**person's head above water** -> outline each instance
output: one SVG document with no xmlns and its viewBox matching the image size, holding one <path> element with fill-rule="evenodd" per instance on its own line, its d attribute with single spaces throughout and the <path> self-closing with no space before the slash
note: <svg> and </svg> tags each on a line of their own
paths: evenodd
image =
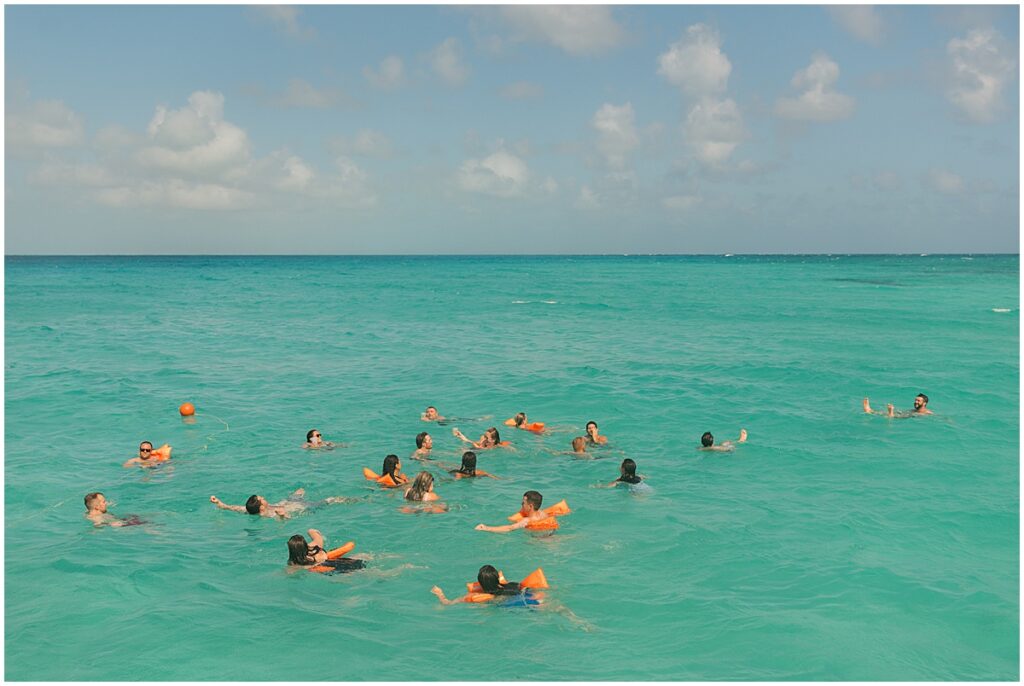
<svg viewBox="0 0 1024 686">
<path fill-rule="evenodd" d="M 293 565 L 308 565 L 308 544 L 304 537 L 299 534 L 291 536 L 287 543 L 289 554 L 288 564 Z"/>
<path fill-rule="evenodd" d="M 93 492 L 88 494 L 84 498 L 84 504 L 87 510 L 92 511 L 96 511 L 101 513 L 105 513 L 107 509 L 107 505 L 105 497 L 101 492 Z"/>
<path fill-rule="evenodd" d="M 518 412 L 514 417 L 514 425 L 519 428 L 525 424 L 527 419 L 527 415 L 522 412 Z"/>
<path fill-rule="evenodd" d="M 431 450 L 432 446 L 432 437 L 426 432 L 420 432 L 415 439 L 417 449 Z"/>
<path fill-rule="evenodd" d="M 422 471 L 416 477 L 412 485 L 405 494 L 405 500 L 422 501 L 426 493 L 428 493 L 433 489 L 434 477 L 430 472 Z"/>
<path fill-rule="evenodd" d="M 499 433 L 496 427 L 490 427 L 483 434 L 481 442 L 485 447 L 493 447 L 499 445 L 501 441 Z"/>
<path fill-rule="evenodd" d="M 153 451 L 153 444 L 148 441 L 142 441 L 139 446 L 139 457 L 143 459 L 150 459 Z"/>
<path fill-rule="evenodd" d="M 382 475 L 392 475 L 402 467 L 399 458 L 393 454 L 389 454 L 384 458 L 382 469 Z"/>
<path fill-rule="evenodd" d="M 914 410 L 920 410 L 926 408 L 929 401 L 928 396 L 923 393 L 919 393 L 914 400 Z"/>
<path fill-rule="evenodd" d="M 315 428 L 308 431 L 306 435 L 306 442 L 314 444 L 321 442 L 322 438 L 321 434 L 318 429 Z"/>
<path fill-rule="evenodd" d="M 247 500 L 245 506 L 246 512 L 251 515 L 259 515 L 263 509 L 267 505 L 267 501 L 261 495 L 252 494 Z"/>
<path fill-rule="evenodd" d="M 634 460 L 627 458 L 623 460 L 620 466 L 620 471 L 621 475 L 619 481 L 631 484 L 637 484 L 641 482 L 641 478 L 636 475 L 636 470 L 637 466 Z"/>
<path fill-rule="evenodd" d="M 586 437 L 578 436 L 573 438 L 571 443 L 573 452 L 578 453 L 586 453 L 586 445 L 587 441 Z"/>
<path fill-rule="evenodd" d="M 713 446 L 714 442 L 714 438 L 711 432 L 705 432 L 701 437 L 701 443 L 702 447 L 709 447 Z"/>
<path fill-rule="evenodd" d="M 524 493 L 523 498 L 523 509 L 528 510 L 539 511 L 541 508 L 543 497 L 538 491 L 531 490 Z"/>
<path fill-rule="evenodd" d="M 424 417 L 429 420 L 437 419 L 438 415 L 438 412 L 435 406 L 428 406 L 424 412 Z"/>
<path fill-rule="evenodd" d="M 465 451 L 462 456 L 461 465 L 458 471 L 463 474 L 474 475 L 476 470 L 477 458 L 476 454 L 472 451 Z"/>
</svg>

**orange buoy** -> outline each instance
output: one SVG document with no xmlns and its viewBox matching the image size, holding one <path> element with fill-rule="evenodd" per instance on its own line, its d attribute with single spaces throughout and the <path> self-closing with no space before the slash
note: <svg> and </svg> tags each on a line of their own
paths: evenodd
<svg viewBox="0 0 1024 686">
<path fill-rule="evenodd" d="M 189 402 L 184 402 L 179 408 L 180 415 L 184 417 L 191 416 L 195 415 L 195 408 L 193 404 Z"/>
</svg>

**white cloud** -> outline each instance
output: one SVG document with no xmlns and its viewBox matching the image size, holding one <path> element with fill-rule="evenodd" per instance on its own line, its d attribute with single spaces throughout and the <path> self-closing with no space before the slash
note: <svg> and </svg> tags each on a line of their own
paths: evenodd
<svg viewBox="0 0 1024 686">
<path fill-rule="evenodd" d="M 365 157 L 387 158 L 392 155 L 393 147 L 389 138 L 381 132 L 369 129 L 362 129 L 352 137 L 337 136 L 331 139 L 330 144 L 331 149 L 341 155 L 355 155 Z"/>
<path fill-rule="evenodd" d="M 607 103 L 603 104 L 594 115 L 591 123 L 598 135 L 597 147 L 604 157 L 609 168 L 613 170 L 624 170 L 627 165 L 627 158 L 640 142 L 634 123 L 634 113 L 631 103 L 627 102 L 624 106 L 617 106 Z"/>
<path fill-rule="evenodd" d="M 677 211 L 685 211 L 691 209 L 699 204 L 702 200 L 701 196 L 691 195 L 676 195 L 663 198 L 662 203 L 666 209 Z"/>
<path fill-rule="evenodd" d="M 69 185 L 87 187 L 104 187 L 116 183 L 114 176 L 110 171 L 101 165 L 90 163 L 76 163 L 57 160 L 47 160 L 29 174 L 29 181 L 36 184 L 49 185 Z"/>
<path fill-rule="evenodd" d="M 297 78 L 291 78 L 284 92 L 271 98 L 271 103 L 280 107 L 321 109 L 335 106 L 343 100 L 344 95 L 340 89 L 334 88 L 318 89 L 305 80 Z"/>
<path fill-rule="evenodd" d="M 133 186 L 121 186 L 103 189 L 97 192 L 96 197 L 101 204 L 116 207 L 150 206 L 199 210 L 236 210 L 251 206 L 255 201 L 255 196 L 251 193 L 218 184 L 192 183 L 179 179 L 169 179 L 158 181 L 145 181 Z"/>
<path fill-rule="evenodd" d="M 731 72 L 731 64 L 728 58 L 721 50 L 721 40 L 718 32 L 704 24 L 696 24 L 689 27 L 681 39 L 671 45 L 668 51 L 660 55 L 658 73 L 690 96 L 701 96 L 723 93 L 726 89 L 729 76 Z"/>
<path fill-rule="evenodd" d="M 624 37 L 624 31 L 613 19 L 610 8 L 606 6 L 565 5 L 513 5 L 499 7 L 500 15 L 513 30 L 513 40 L 527 40 L 548 43 L 574 56 L 593 55 L 605 52 L 619 45 Z"/>
<path fill-rule="evenodd" d="M 209 91 L 197 91 L 190 96 L 188 106 L 178 110 L 168 110 L 163 106 L 158 107 L 147 129 L 150 138 L 154 144 L 139 151 L 138 160 L 145 166 L 191 175 L 218 175 L 247 164 L 250 159 L 250 143 L 245 131 L 223 119 L 224 95 Z"/>
<path fill-rule="evenodd" d="M 523 160 L 504 150 L 500 150 L 483 159 L 469 159 L 462 164 L 457 177 L 460 187 L 466 191 L 506 197 L 520 195 L 525 188 L 528 180 L 528 168 Z"/>
<path fill-rule="evenodd" d="M 958 194 L 964 192 L 964 183 L 961 177 L 951 172 L 940 169 L 933 169 L 928 174 L 927 178 L 930 185 L 933 189 L 942 193 L 952 195 Z"/>
<path fill-rule="evenodd" d="M 112 125 L 101 128 L 93 137 L 93 143 L 97 148 L 105 150 L 116 149 L 121 149 L 140 145 L 144 139 L 141 135 L 124 127 L 116 125 Z"/>
<path fill-rule="evenodd" d="M 296 5 L 263 5 L 252 8 L 258 13 L 267 19 L 290 37 L 307 41 L 315 36 L 315 31 L 311 28 L 301 26 L 298 20 L 301 10 Z"/>
<path fill-rule="evenodd" d="M 429 58 L 431 69 L 448 85 L 454 87 L 461 86 L 467 80 L 469 73 L 468 67 L 462 61 L 458 41 L 450 36 L 430 52 Z"/>
<path fill-rule="evenodd" d="M 543 88 L 541 85 L 525 81 L 520 81 L 508 84 L 501 89 L 500 93 L 501 97 L 511 100 L 519 100 L 535 98 L 540 98 L 543 94 Z"/>
<path fill-rule="evenodd" d="M 828 8 L 833 19 L 852 35 L 862 41 L 877 45 L 881 40 L 884 33 L 884 26 L 881 18 L 874 7 L 870 5 L 836 5 Z"/>
<path fill-rule="evenodd" d="M 575 208 L 583 210 L 598 210 L 601 206 L 600 197 L 588 185 L 583 185 L 577 198 L 575 204 Z"/>
<path fill-rule="evenodd" d="M 285 159 L 281 166 L 283 176 L 277 180 L 277 187 L 283 190 L 302 190 L 308 187 L 315 176 L 314 171 L 298 156 L 293 155 Z"/>
<path fill-rule="evenodd" d="M 700 161 L 711 166 L 719 166 L 726 162 L 739 144 L 747 135 L 738 106 L 732 99 L 718 100 L 710 97 L 701 99 L 690 111 L 683 126 L 684 137 Z"/>
<path fill-rule="evenodd" d="M 992 122 L 1003 110 L 1003 91 L 1006 84 L 1015 74 L 1016 61 L 1004 38 L 994 28 L 970 30 L 964 38 L 953 38 L 947 45 L 947 53 L 949 60 L 949 81 L 947 96 L 952 103 L 958 107 L 973 121 L 983 123 Z"/>
<path fill-rule="evenodd" d="M 840 72 L 838 65 L 822 52 L 813 57 L 810 65 L 804 69 L 797 71 L 791 82 L 792 88 L 803 91 L 795 98 L 780 98 L 776 101 L 775 112 L 777 116 L 788 119 L 816 122 L 827 122 L 839 120 L 850 116 L 854 108 L 854 99 L 836 91 L 833 87 L 839 78 Z"/>
<path fill-rule="evenodd" d="M 5 130 L 6 145 L 13 147 L 40 148 L 59 148 L 75 146 L 84 140 L 84 126 L 82 118 L 60 100 L 41 100 L 30 103 L 26 108 L 21 109 L 9 108 L 6 113 Z"/>
<path fill-rule="evenodd" d="M 391 55 L 382 60 L 376 70 L 368 66 L 364 67 L 362 71 L 365 78 L 375 87 L 384 90 L 391 90 L 403 84 L 405 78 L 404 73 L 404 64 L 400 57 L 395 55 Z"/>
</svg>

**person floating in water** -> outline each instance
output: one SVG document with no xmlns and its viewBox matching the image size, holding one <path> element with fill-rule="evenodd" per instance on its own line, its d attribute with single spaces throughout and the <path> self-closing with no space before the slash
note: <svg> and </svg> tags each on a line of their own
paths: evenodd
<svg viewBox="0 0 1024 686">
<path fill-rule="evenodd" d="M 605 445 L 608 441 L 607 437 L 599 434 L 598 426 L 595 421 L 589 421 L 586 425 L 586 429 L 587 437 L 590 443 L 596 445 Z"/>
<path fill-rule="evenodd" d="M 709 432 L 705 432 L 701 437 L 701 447 L 696 449 L 706 451 L 711 451 L 726 452 L 735 450 L 735 444 L 731 441 L 725 441 L 719 445 L 715 445 L 714 436 Z M 736 443 L 742 443 L 746 442 L 748 435 L 746 429 L 741 429 Z"/>
<path fill-rule="evenodd" d="M 432 448 L 432 438 L 428 432 L 420 432 L 415 439 L 416 449 L 411 456 L 412 459 L 423 460 L 430 459 L 430 455 Z"/>
<path fill-rule="evenodd" d="M 305 500 L 305 488 L 299 488 L 286 499 L 275 504 L 270 504 L 265 497 L 257 494 L 250 495 L 244 506 L 224 504 L 216 495 L 210 495 L 210 502 L 220 509 L 264 517 L 276 517 L 287 519 L 294 515 L 300 514 L 313 507 L 324 504 L 354 503 L 359 499 L 334 496 L 319 502 L 310 503 Z"/>
<path fill-rule="evenodd" d="M 333 442 L 323 440 L 322 436 L 319 430 L 315 429 L 310 429 L 306 435 L 306 443 L 304 443 L 302 447 L 306 449 L 334 449 L 335 445 Z"/>
<path fill-rule="evenodd" d="M 913 409 L 909 411 L 896 411 L 893 404 L 887 404 L 887 411 L 884 413 L 872 410 L 870 406 L 868 397 L 863 399 L 863 409 L 865 413 L 883 415 L 892 418 L 902 418 L 916 416 L 932 415 L 934 413 L 927 408 L 929 400 L 927 395 L 920 393 L 915 398 L 913 404 Z"/>
<path fill-rule="evenodd" d="M 104 495 L 99 492 L 93 492 L 84 496 L 84 503 L 86 510 L 85 518 L 89 519 L 95 527 L 109 526 L 114 527 L 120 527 L 136 525 L 145 523 L 135 515 L 124 518 L 119 518 L 108 512 L 108 504 Z"/>
<path fill-rule="evenodd" d="M 570 511 L 564 500 L 547 509 L 541 509 L 543 497 L 539 492 L 531 490 L 524 493 L 520 511 L 508 518 L 514 523 L 500 526 L 489 526 L 481 523 L 476 526 L 474 530 L 498 533 L 505 533 L 520 529 L 543 530 L 551 530 L 559 528 L 555 517 L 570 513 Z"/>
<path fill-rule="evenodd" d="M 541 422 L 528 423 L 527 416 L 524 412 L 519 412 L 513 417 L 505 420 L 504 425 L 513 427 L 522 430 L 530 431 L 536 433 L 543 433 L 545 424 Z"/>
<path fill-rule="evenodd" d="M 433 406 L 428 406 L 420 417 L 421 421 L 434 422 L 446 420 L 444 416 L 439 415 L 437 408 Z"/>
<path fill-rule="evenodd" d="M 289 553 L 288 566 L 305 568 L 309 571 L 321 573 L 340 573 L 365 568 L 365 563 L 362 559 L 342 557 L 355 547 L 355 543 L 351 541 L 334 550 L 328 551 L 324 549 L 325 543 L 323 535 L 317 529 L 309 529 L 307 532 L 311 539 L 309 543 L 300 533 L 292 536 L 287 543 Z"/>
<path fill-rule="evenodd" d="M 499 433 L 496 427 L 490 427 L 483 433 L 478 441 L 474 442 L 469 439 L 456 427 L 452 430 L 453 435 L 464 442 L 469 443 L 475 448 L 479 450 L 490 449 L 500 447 L 514 449 L 508 441 L 501 441 Z"/>
<path fill-rule="evenodd" d="M 152 443 L 148 441 L 144 441 L 140 443 L 137 456 L 130 459 L 123 463 L 123 467 L 131 467 L 136 466 L 146 468 L 154 467 L 170 459 L 171 450 L 170 446 L 165 445 L 158 449 L 154 449 Z"/>
<path fill-rule="evenodd" d="M 368 480 L 376 481 L 381 486 L 385 488 L 395 488 L 408 483 L 408 478 L 405 474 L 401 472 L 401 463 L 397 455 L 390 454 L 385 457 L 383 462 L 381 474 L 378 475 L 368 468 L 363 468 L 364 477 Z"/>
<path fill-rule="evenodd" d="M 498 479 L 498 477 L 477 468 L 477 455 L 472 451 L 467 451 L 463 453 L 460 467 L 456 470 L 449 471 L 456 479 L 482 477 L 489 477 L 493 479 Z"/>
<path fill-rule="evenodd" d="M 581 436 L 577 436 L 572 439 L 571 443 L 572 449 L 572 454 L 583 456 L 588 456 L 586 449 L 588 442 L 587 437 Z"/>
<path fill-rule="evenodd" d="M 625 484 L 629 486 L 637 486 L 643 484 L 643 478 L 636 474 L 637 465 L 633 459 L 625 458 L 620 466 L 620 477 L 614 481 L 608 484 L 608 487 L 614 487 L 620 484 Z"/>
<path fill-rule="evenodd" d="M 516 606 L 520 607 L 538 605 L 543 601 L 543 594 L 538 591 L 549 587 L 541 569 L 537 569 L 521 582 L 508 582 L 501 572 L 491 565 L 484 565 L 479 570 L 476 583 L 467 584 L 469 594 L 450 601 L 438 586 L 431 587 L 431 591 L 444 606 L 459 603 L 478 603 L 496 601 L 505 606 Z"/>
<path fill-rule="evenodd" d="M 424 470 L 416 476 L 411 487 L 405 491 L 404 499 L 411 502 L 428 503 L 435 503 L 431 505 L 415 506 L 405 506 L 400 510 L 407 513 L 440 513 L 449 511 L 447 505 L 437 502 L 441 499 L 434 491 L 434 476 L 430 473 Z"/>
</svg>

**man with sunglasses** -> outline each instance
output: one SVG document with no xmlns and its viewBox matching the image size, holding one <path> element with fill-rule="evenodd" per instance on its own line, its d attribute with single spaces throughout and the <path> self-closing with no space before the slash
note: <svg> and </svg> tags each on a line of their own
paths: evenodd
<svg viewBox="0 0 1024 686">
<path fill-rule="evenodd" d="M 123 464 L 123 467 L 128 467 L 137 466 L 146 468 L 155 466 L 166 459 L 161 456 L 154 454 L 153 444 L 148 441 L 143 441 L 139 447 L 139 452 L 138 456 L 130 459 Z"/>
</svg>

